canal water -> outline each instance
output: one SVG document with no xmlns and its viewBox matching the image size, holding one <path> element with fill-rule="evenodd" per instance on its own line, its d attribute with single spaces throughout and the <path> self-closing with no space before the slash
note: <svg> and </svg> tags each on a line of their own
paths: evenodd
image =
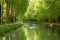
<svg viewBox="0 0 60 40">
<path fill-rule="evenodd" d="M 60 27 L 58 26 L 50 26 L 45 24 L 39 23 L 24 23 L 22 27 L 18 28 L 18 29 L 11 32 L 1 37 L 0 36 L 0 40 L 60 40 Z"/>
</svg>

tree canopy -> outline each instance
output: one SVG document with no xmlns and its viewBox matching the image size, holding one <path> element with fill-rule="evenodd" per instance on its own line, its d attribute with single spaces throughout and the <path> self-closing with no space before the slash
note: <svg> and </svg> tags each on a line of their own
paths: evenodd
<svg viewBox="0 0 60 40">
<path fill-rule="evenodd" d="M 9 2 L 12 7 L 13 8 L 14 8 L 17 13 L 20 17 L 24 14 L 27 8 L 28 4 L 28 0 L 13 0 L 15 1 L 11 0 L 6 0 L 6 4 L 8 1 L 8 4 Z"/>
<path fill-rule="evenodd" d="M 25 16 L 27 19 L 29 16 L 29 14 L 31 19 L 32 15 L 34 19 L 41 20 L 48 19 L 49 21 L 56 20 L 57 20 L 60 15 L 60 0 L 33 0 L 30 4 L 25 15 L 27 14 L 27 17 Z M 33 11 L 33 12 L 32 13 L 32 11 Z"/>
</svg>

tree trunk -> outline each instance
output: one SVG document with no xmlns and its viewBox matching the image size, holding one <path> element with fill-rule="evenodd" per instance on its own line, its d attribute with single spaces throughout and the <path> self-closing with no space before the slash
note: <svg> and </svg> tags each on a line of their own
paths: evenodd
<svg viewBox="0 0 60 40">
<path fill-rule="evenodd" d="M 11 22 L 15 22 L 16 20 L 16 14 L 15 9 L 11 7 Z"/>
<path fill-rule="evenodd" d="M 10 23 L 9 15 L 10 9 L 10 5 L 7 0 L 6 5 L 6 22 L 9 23 Z"/>
<path fill-rule="evenodd" d="M 1 8 L 0 19 L 0 24 L 2 24 L 3 18 L 3 14 L 4 10 L 3 12 L 4 8 L 3 10 L 4 0 L 2 0 L 1 3 Z"/>
<path fill-rule="evenodd" d="M 0 6 L 0 24 L 1 22 L 1 4 Z"/>
</svg>

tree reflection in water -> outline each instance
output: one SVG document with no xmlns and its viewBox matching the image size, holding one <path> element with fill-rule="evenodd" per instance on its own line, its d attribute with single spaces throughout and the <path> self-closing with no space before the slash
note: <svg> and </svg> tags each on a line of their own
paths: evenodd
<svg viewBox="0 0 60 40">
<path fill-rule="evenodd" d="M 25 23 L 22 27 L 18 29 L 7 34 L 3 37 L 0 37 L 0 40 L 60 40 L 60 28 L 56 26 L 54 26 L 50 27 L 49 25 L 39 24 L 37 24 Z"/>
</svg>

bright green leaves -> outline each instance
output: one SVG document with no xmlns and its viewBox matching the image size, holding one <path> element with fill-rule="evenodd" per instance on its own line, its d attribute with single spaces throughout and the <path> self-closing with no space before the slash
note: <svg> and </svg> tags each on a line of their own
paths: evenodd
<svg viewBox="0 0 60 40">
<path fill-rule="evenodd" d="M 12 7 L 13 8 L 14 8 L 17 13 L 17 15 L 21 17 L 22 16 L 23 16 L 27 8 L 28 4 L 28 0 L 5 0 L 9 2 Z"/>
<path fill-rule="evenodd" d="M 57 19 L 60 14 L 60 0 L 32 0 L 32 2 L 29 2 L 29 7 L 28 4 L 28 0 L 16 0 L 12 1 L 14 0 L 9 0 L 9 4 L 10 3 L 13 8 L 14 6 L 16 13 L 17 11 L 17 15 L 20 17 L 21 17 L 25 18 L 23 17 L 30 19 L 31 18 L 39 20 L 43 19 L 48 18 L 49 20 Z M 27 6 L 28 6 L 28 7 L 27 8 Z M 26 10 L 27 10 L 27 11 L 26 12 Z M 51 18 L 52 18 L 53 19 L 51 19 Z"/>
<path fill-rule="evenodd" d="M 27 10 L 29 11 L 27 11 L 25 16 L 28 18 L 32 18 L 33 16 L 33 19 L 41 20 L 42 19 L 48 18 L 48 20 L 53 20 L 53 19 L 57 20 L 57 19 L 60 14 L 60 0 L 36 0 L 32 1 L 29 5 Z M 32 11 L 33 11 L 33 12 L 32 13 Z M 34 14 L 35 14 L 35 15 L 34 16 Z"/>
</svg>

